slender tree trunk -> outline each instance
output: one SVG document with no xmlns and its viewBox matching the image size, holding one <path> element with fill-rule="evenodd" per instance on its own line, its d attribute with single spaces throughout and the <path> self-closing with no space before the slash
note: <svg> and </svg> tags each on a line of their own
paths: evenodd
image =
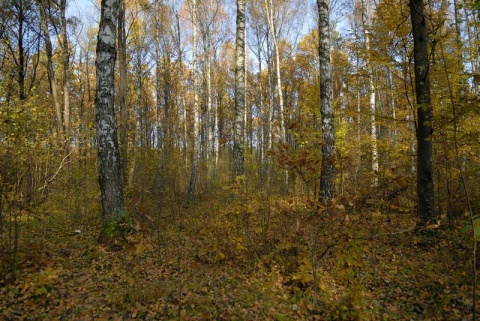
<svg viewBox="0 0 480 321">
<path fill-rule="evenodd" d="M 119 71 L 119 88 L 118 92 L 119 112 L 119 134 L 120 146 L 121 166 L 121 170 L 123 181 L 123 183 L 127 183 L 128 141 L 127 137 L 128 127 L 128 111 L 126 101 L 128 88 L 127 84 L 128 78 L 127 72 L 126 49 L 125 13 L 125 0 L 119 0 L 118 29 L 117 39 L 118 47 Z"/>
<path fill-rule="evenodd" d="M 415 85 L 417 117 L 418 121 L 416 134 L 417 138 L 417 182 L 418 212 L 419 220 L 416 228 L 423 228 L 434 218 L 434 196 L 433 173 L 432 150 L 432 134 L 433 130 L 432 123 L 432 109 L 430 93 L 429 70 L 429 60 L 428 51 L 429 39 L 427 31 L 427 24 L 424 9 L 425 5 L 423 0 L 411 0 L 410 7 L 414 48 Z"/>
<path fill-rule="evenodd" d="M 244 143 L 244 147 L 245 149 L 248 145 L 249 140 L 248 139 L 248 123 L 249 125 L 248 118 L 249 115 L 248 110 L 247 89 L 248 72 L 247 68 L 248 68 L 246 56 L 247 50 L 247 30 L 248 29 L 244 28 L 244 61 L 244 89 L 245 93 L 244 100 L 244 117 L 243 128 L 244 132 L 243 135 Z"/>
<path fill-rule="evenodd" d="M 284 114 L 284 102 L 282 88 L 282 82 L 280 64 L 280 57 L 277 38 L 276 31 L 273 19 L 273 7 L 272 0 L 266 0 L 267 18 L 268 24 L 274 47 L 275 68 L 277 84 L 277 90 L 279 107 L 280 125 L 280 139 L 282 142 L 286 142 L 286 134 Z"/>
<path fill-rule="evenodd" d="M 192 38 L 193 42 L 192 46 L 193 74 L 193 89 L 194 93 L 193 114 L 193 141 L 191 171 L 191 175 L 186 197 L 186 207 L 190 204 L 193 198 L 198 174 L 198 166 L 200 141 L 199 128 L 199 97 L 198 78 L 197 55 L 197 5 L 196 0 L 192 0 Z"/>
<path fill-rule="evenodd" d="M 206 49 L 205 63 L 206 73 L 205 77 L 206 85 L 206 99 L 207 111 L 206 120 L 207 142 L 206 151 L 207 173 L 207 177 L 211 178 L 212 168 L 212 163 L 211 159 L 213 154 L 213 143 L 212 114 L 212 98 L 211 63 L 211 36 L 208 30 L 207 40 L 205 38 L 207 44 L 205 49 Z"/>
<path fill-rule="evenodd" d="M 319 52 L 320 74 L 320 92 L 322 131 L 322 136 L 323 140 L 322 151 L 321 177 L 320 182 L 320 200 L 330 201 L 334 197 L 335 181 L 335 144 L 334 121 L 334 116 L 332 100 L 333 87 L 332 78 L 332 68 L 330 54 L 330 25 L 329 20 L 330 0 L 317 0 L 319 20 Z"/>
<path fill-rule="evenodd" d="M 53 49 L 48 29 L 46 10 L 45 6 L 44 1 L 41 1 L 40 6 L 40 13 L 45 44 L 45 50 L 47 58 L 47 73 L 52 97 L 52 101 L 55 109 L 56 118 L 56 125 L 58 134 L 61 136 L 63 135 L 62 116 L 61 106 L 58 97 L 57 87 L 58 87 L 57 81 L 53 65 Z"/>
<path fill-rule="evenodd" d="M 25 79 L 26 77 L 26 66 L 27 62 L 25 60 L 24 34 L 25 30 L 24 29 L 24 25 L 26 17 L 25 16 L 25 12 L 23 6 L 23 0 L 18 2 L 18 56 L 17 73 L 19 88 L 19 98 L 21 101 L 26 99 Z"/>
<path fill-rule="evenodd" d="M 395 91 L 393 78 L 392 73 L 387 67 L 387 78 L 388 84 L 390 88 L 390 105 L 392 114 L 393 124 L 392 139 L 395 146 L 397 145 L 397 125 L 396 108 L 394 95 Z"/>
<path fill-rule="evenodd" d="M 63 60 L 63 96 L 64 100 L 63 113 L 64 119 L 63 117 L 66 142 L 66 147 L 69 148 L 70 126 L 70 103 L 69 90 L 70 84 L 69 80 L 70 62 L 70 56 L 67 32 L 66 9 L 67 4 L 67 0 L 61 0 L 60 3 L 61 27 L 61 37 Z"/>
<path fill-rule="evenodd" d="M 234 136 L 233 154 L 234 162 L 234 167 L 233 176 L 235 177 L 244 174 L 244 133 L 245 95 L 245 0 L 237 0 L 236 36 L 235 67 L 235 101 Z"/>
<path fill-rule="evenodd" d="M 156 148 L 159 150 L 164 146 L 166 134 L 166 131 L 163 136 L 163 142 L 161 139 L 162 128 L 161 125 L 162 122 L 161 117 L 162 101 L 161 88 L 161 66 L 162 68 L 161 59 L 160 40 L 157 34 L 155 40 L 155 64 L 156 62 L 155 71 L 155 81 L 156 103 L 156 112 L 157 116 L 156 125 L 156 138 L 157 136 Z"/>
<path fill-rule="evenodd" d="M 373 61 L 371 57 L 370 50 L 370 37 L 371 37 L 369 28 L 371 23 L 371 13 L 370 6 L 368 0 L 362 0 L 362 18 L 365 40 L 366 49 L 367 53 L 367 65 L 370 72 L 369 81 L 369 104 L 370 116 L 371 130 L 372 166 L 372 170 L 374 177 L 373 182 L 374 186 L 378 186 L 378 176 L 379 166 L 378 153 L 377 138 L 376 115 L 376 91 L 374 79 L 374 72 Z"/>
</svg>

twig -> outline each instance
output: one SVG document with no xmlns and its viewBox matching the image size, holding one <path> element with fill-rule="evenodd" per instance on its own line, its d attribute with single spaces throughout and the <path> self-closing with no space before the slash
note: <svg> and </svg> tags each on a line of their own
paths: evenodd
<svg viewBox="0 0 480 321">
<path fill-rule="evenodd" d="M 38 189 L 38 191 L 41 191 L 45 189 L 48 185 L 48 184 L 54 180 L 64 166 L 72 162 L 72 161 L 65 162 L 68 157 L 73 153 L 73 150 L 68 153 L 68 154 L 64 156 L 59 166 L 55 172 L 49 179 L 45 180 L 45 182 L 43 186 Z"/>
</svg>

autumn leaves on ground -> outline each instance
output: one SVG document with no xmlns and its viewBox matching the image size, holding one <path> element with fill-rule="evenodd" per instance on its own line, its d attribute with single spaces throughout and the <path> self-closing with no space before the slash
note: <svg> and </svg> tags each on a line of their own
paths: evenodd
<svg viewBox="0 0 480 321">
<path fill-rule="evenodd" d="M 472 314 L 471 251 L 467 233 L 441 225 L 433 228 L 428 236 L 414 235 L 415 217 L 410 203 L 405 199 L 387 204 L 380 199 L 352 201 L 340 200 L 328 207 L 302 197 L 269 195 L 265 192 L 250 192 L 250 186 L 240 179 L 237 183 L 198 198 L 194 206 L 183 208 L 181 198 L 176 199 L 174 192 L 160 203 L 151 195 L 130 193 L 128 204 L 136 223 L 116 252 L 97 243 L 100 229 L 99 210 L 96 193 L 86 193 L 85 186 L 53 197 L 34 213 L 19 216 L 17 228 L 19 235 L 14 269 L 8 270 L 8 257 L 2 257 L 3 277 L 0 290 L 0 316 L 6 320 L 333 320 L 468 320 Z"/>
</svg>

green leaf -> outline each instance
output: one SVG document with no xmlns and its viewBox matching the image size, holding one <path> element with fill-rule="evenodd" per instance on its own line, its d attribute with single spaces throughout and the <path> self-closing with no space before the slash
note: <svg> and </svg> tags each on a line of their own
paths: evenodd
<svg viewBox="0 0 480 321">
<path fill-rule="evenodd" d="M 461 231 L 463 232 L 461 233 L 469 233 L 467 232 L 471 231 L 472 227 L 473 226 L 469 223 L 467 224 L 463 227 Z"/>
<path fill-rule="evenodd" d="M 477 239 L 477 242 L 480 238 L 480 220 L 478 217 L 476 220 L 475 218 L 473 222 L 474 224 L 474 237 L 476 241 Z"/>
<path fill-rule="evenodd" d="M 42 287 L 37 289 L 35 292 L 35 296 L 39 296 L 48 294 L 48 290 L 44 287 L 42 285 Z"/>
<path fill-rule="evenodd" d="M 274 314 L 275 320 L 280 321 L 287 321 L 291 320 L 291 318 L 281 313 L 276 313 Z"/>
</svg>

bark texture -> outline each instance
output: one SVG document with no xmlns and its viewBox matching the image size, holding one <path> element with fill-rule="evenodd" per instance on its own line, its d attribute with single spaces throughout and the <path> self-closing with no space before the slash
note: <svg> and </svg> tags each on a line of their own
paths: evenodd
<svg viewBox="0 0 480 321">
<path fill-rule="evenodd" d="M 417 185 L 418 207 L 418 214 L 419 220 L 417 226 L 419 228 L 426 226 L 434 217 L 434 195 L 433 174 L 432 151 L 432 135 L 433 131 L 432 122 L 432 109 L 430 92 L 429 71 L 429 61 L 428 50 L 429 40 L 424 9 L 425 5 L 423 0 L 411 0 L 410 7 L 414 47 L 415 88 L 416 94 L 416 104 L 418 124 L 416 133 L 417 139 Z"/>
<path fill-rule="evenodd" d="M 236 36 L 236 49 L 235 80 L 235 107 L 234 130 L 233 156 L 234 160 L 234 177 L 244 174 L 244 137 L 243 133 L 245 106 L 245 0 L 237 0 Z"/>
<path fill-rule="evenodd" d="M 101 18 L 99 27 L 96 54 L 96 96 L 95 100 L 96 126 L 98 150 L 99 180 L 101 195 L 103 227 L 101 238 L 109 238 L 117 234 L 119 225 L 126 222 L 127 214 L 124 208 L 124 202 L 120 170 L 120 161 L 117 137 L 117 131 L 114 112 L 114 73 L 116 53 L 115 48 L 116 40 L 117 19 L 119 0 L 101 0 Z"/>
<path fill-rule="evenodd" d="M 333 86 L 332 79 L 332 70 L 330 54 L 330 33 L 329 14 L 330 0 L 317 0 L 318 11 L 319 15 L 319 52 L 320 74 L 320 93 L 321 111 L 322 133 L 323 142 L 322 149 L 322 158 L 320 188 L 320 200 L 330 201 L 334 197 L 335 181 L 335 146 L 334 123 L 334 115 L 332 101 Z"/>
</svg>

